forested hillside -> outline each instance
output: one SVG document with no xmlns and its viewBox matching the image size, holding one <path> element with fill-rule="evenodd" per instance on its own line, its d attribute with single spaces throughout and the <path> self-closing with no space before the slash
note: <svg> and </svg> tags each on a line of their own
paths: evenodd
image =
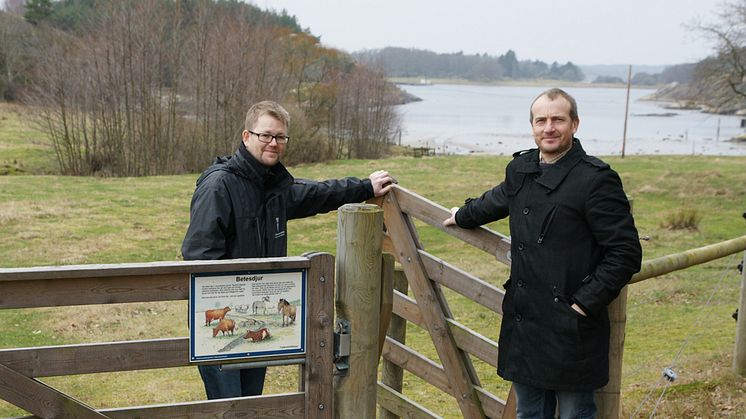
<svg viewBox="0 0 746 419">
<path fill-rule="evenodd" d="M 321 46 L 317 38 L 299 25 L 295 17 L 283 12 L 266 11 L 236 0 L 159 0 L 153 1 L 29 0 L 20 13 L 0 12 L 0 91 L 6 100 L 22 101 L 38 111 L 37 119 L 51 138 L 62 173 L 82 175 L 95 173 L 120 177 L 201 171 L 216 155 L 229 154 L 236 147 L 247 108 L 257 100 L 272 99 L 283 103 L 293 116 L 286 162 L 292 163 L 351 157 L 374 158 L 383 155 L 397 125 L 390 95 L 395 91 L 380 72 L 356 63 L 348 54 Z"/>
<path fill-rule="evenodd" d="M 496 57 L 485 54 L 468 55 L 462 52 L 454 53 L 437 53 L 425 50 L 394 47 L 388 47 L 378 50 L 359 51 L 353 54 L 358 60 L 364 63 L 381 65 L 389 77 L 461 78 L 474 81 L 485 81 L 531 79 L 544 79 L 574 81 L 583 81 L 584 75 L 580 68 L 570 62 L 563 64 L 555 62 L 550 64 L 537 60 L 519 60 L 514 51 L 510 50 L 504 54 Z"/>
</svg>

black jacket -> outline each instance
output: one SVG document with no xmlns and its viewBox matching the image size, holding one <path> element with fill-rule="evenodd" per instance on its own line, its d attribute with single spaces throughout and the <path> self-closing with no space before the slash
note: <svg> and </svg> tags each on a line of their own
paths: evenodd
<svg viewBox="0 0 746 419">
<path fill-rule="evenodd" d="M 568 391 L 581 391 L 603 387 L 608 381 L 609 324 L 607 306 L 640 268 L 642 253 L 630 208 L 619 177 L 606 163 L 585 153 L 578 140 L 574 138 L 574 145 L 567 155 L 542 173 L 537 149 L 517 154 L 507 167 L 504 182 L 476 199 L 470 200 L 457 212 L 456 221 L 460 227 L 471 228 L 510 216 L 511 252 L 511 275 L 505 286 L 506 291 L 499 342 L 498 374 L 508 380 L 543 388 Z M 569 306 L 575 302 L 590 316 L 582 317 Z"/>
<path fill-rule="evenodd" d="M 260 164 L 241 144 L 238 151 L 231 157 L 221 157 L 200 176 L 191 202 L 190 223 L 182 245 L 183 260 L 206 260 L 244 258 L 277 257 L 287 256 L 287 221 L 333 210 L 346 203 L 360 202 L 373 197 L 373 189 L 369 179 L 349 178 L 319 182 L 294 179 L 281 163 L 269 168 Z"/>
</svg>

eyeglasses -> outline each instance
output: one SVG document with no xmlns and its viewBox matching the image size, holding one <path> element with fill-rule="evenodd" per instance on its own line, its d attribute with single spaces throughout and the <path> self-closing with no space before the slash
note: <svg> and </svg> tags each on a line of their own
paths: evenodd
<svg viewBox="0 0 746 419">
<path fill-rule="evenodd" d="M 290 140 L 290 136 L 280 135 L 274 135 L 267 133 L 258 133 L 248 130 L 247 131 L 251 134 L 256 135 L 259 140 L 264 143 L 270 143 L 273 139 L 279 144 L 286 144 Z"/>
</svg>

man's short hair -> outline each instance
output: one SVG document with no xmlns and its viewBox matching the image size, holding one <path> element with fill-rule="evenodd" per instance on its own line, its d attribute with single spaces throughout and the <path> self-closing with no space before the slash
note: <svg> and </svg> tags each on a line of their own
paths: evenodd
<svg viewBox="0 0 746 419">
<path fill-rule="evenodd" d="M 273 101 L 261 101 L 251 106 L 246 115 L 245 122 L 245 130 L 253 130 L 255 125 L 260 117 L 263 115 L 268 115 L 282 122 L 286 128 L 289 127 L 290 117 L 288 112 L 279 104 Z"/>
<path fill-rule="evenodd" d="M 543 92 L 536 97 L 531 104 L 530 109 L 530 123 L 534 124 L 533 123 L 533 106 L 538 99 L 546 95 L 550 100 L 554 100 L 558 97 L 561 97 L 568 101 L 570 105 L 570 113 L 569 115 L 574 122 L 579 120 L 577 104 L 574 98 L 562 89 L 556 88 L 552 88 Z"/>
</svg>

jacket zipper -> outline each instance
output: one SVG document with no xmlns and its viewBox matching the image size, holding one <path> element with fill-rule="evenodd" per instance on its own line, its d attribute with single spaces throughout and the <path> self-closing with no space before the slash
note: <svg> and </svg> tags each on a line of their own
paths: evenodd
<svg viewBox="0 0 746 419">
<path fill-rule="evenodd" d="M 260 247 L 259 251 L 260 257 L 265 257 L 264 252 L 264 248 L 266 248 L 266 244 L 262 233 L 262 227 L 259 218 L 254 218 L 255 225 L 255 229 L 257 234 L 257 243 L 258 243 Z"/>
<path fill-rule="evenodd" d="M 538 244 L 542 244 L 545 236 L 548 232 L 553 220 L 557 210 L 557 206 L 553 206 L 549 213 L 545 219 L 539 236 L 537 242 Z"/>
</svg>

